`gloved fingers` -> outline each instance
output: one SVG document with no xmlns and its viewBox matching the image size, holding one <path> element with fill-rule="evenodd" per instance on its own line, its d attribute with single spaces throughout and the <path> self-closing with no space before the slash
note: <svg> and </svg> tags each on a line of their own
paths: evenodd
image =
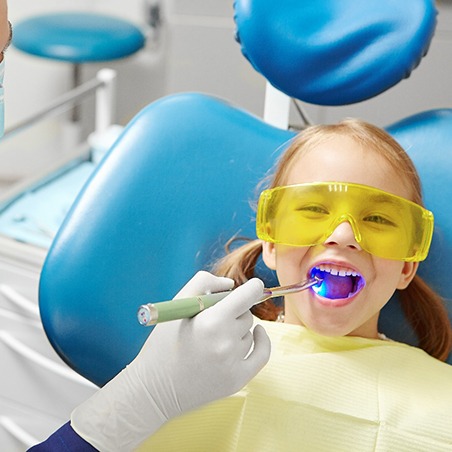
<svg viewBox="0 0 452 452">
<path fill-rule="evenodd" d="M 229 320 L 228 322 L 223 321 L 225 322 L 218 328 L 225 327 L 225 332 L 228 336 L 237 340 L 241 340 L 252 330 L 254 323 L 254 318 L 250 311 L 245 311 L 241 316 L 236 319 Z"/>
<path fill-rule="evenodd" d="M 236 319 L 234 321 L 230 326 L 235 337 L 242 338 L 248 334 L 252 328 L 254 323 L 254 318 L 250 310 L 248 310 Z"/>
<path fill-rule="evenodd" d="M 221 316 L 226 319 L 237 319 L 245 313 L 257 302 L 262 298 L 264 286 L 262 281 L 257 278 L 253 278 L 237 288 L 226 297 L 210 309 L 215 309 L 219 314 Z"/>
<path fill-rule="evenodd" d="M 248 374 L 250 380 L 252 378 L 266 365 L 270 357 L 271 347 L 271 343 L 269 338 L 264 328 L 260 325 L 256 325 L 252 333 L 253 337 L 253 342 L 254 346 L 253 348 L 245 360 L 244 359 L 243 365 Z"/>
<path fill-rule="evenodd" d="M 193 318 L 167 323 L 174 323 L 179 322 L 176 334 L 178 338 L 185 338 L 193 347 L 205 354 L 206 360 L 220 362 L 226 359 L 243 359 L 244 356 L 238 348 L 241 344 L 244 337 L 251 334 L 250 331 L 253 325 L 254 321 L 252 314 L 249 310 L 237 319 L 224 317 L 212 307 L 202 312 Z M 162 327 L 167 326 L 162 323 Z M 249 339 L 253 340 L 252 335 Z"/>
<path fill-rule="evenodd" d="M 232 289 L 234 285 L 234 281 L 229 278 L 216 276 L 206 271 L 198 271 L 177 294 L 173 299 L 183 298 L 217 292 L 226 291 Z"/>
<path fill-rule="evenodd" d="M 246 358 L 246 357 L 252 348 L 254 341 L 254 337 L 252 332 L 248 331 L 246 335 L 242 337 L 242 338 L 238 345 L 238 351 L 239 355 L 242 359 Z"/>
</svg>

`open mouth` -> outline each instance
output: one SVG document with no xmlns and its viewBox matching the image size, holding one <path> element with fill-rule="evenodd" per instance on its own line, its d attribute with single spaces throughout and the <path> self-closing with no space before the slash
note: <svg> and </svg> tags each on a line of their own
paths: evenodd
<svg viewBox="0 0 452 452">
<path fill-rule="evenodd" d="M 316 277 L 322 280 L 322 282 L 312 287 L 312 290 L 317 294 L 325 298 L 332 299 L 347 299 L 357 294 L 365 285 L 365 280 L 360 274 L 353 270 L 326 264 L 322 264 L 313 268 L 310 273 L 311 277 Z"/>
</svg>

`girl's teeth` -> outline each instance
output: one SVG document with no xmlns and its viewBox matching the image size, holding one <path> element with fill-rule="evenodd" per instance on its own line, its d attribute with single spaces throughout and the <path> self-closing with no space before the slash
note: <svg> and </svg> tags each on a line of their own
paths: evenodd
<svg viewBox="0 0 452 452">
<path fill-rule="evenodd" d="M 330 273 L 331 275 L 344 277 L 347 276 L 351 276 L 355 277 L 358 276 L 358 273 L 352 270 L 341 269 L 339 270 L 335 268 L 329 267 L 330 266 L 324 264 L 320 264 L 320 265 L 316 267 L 316 269 L 321 271 Z"/>
</svg>

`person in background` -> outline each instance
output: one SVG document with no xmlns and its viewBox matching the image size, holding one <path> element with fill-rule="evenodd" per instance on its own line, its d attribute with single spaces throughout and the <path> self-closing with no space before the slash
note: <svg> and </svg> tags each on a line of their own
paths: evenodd
<svg viewBox="0 0 452 452">
<path fill-rule="evenodd" d="M 6 0 L 0 0 L 0 47 L 1 51 L 0 56 L 0 61 L 3 61 L 4 57 L 4 53 L 7 49 L 11 41 L 12 37 L 12 28 L 10 23 L 8 20 L 8 13 L 7 4 Z"/>
</svg>

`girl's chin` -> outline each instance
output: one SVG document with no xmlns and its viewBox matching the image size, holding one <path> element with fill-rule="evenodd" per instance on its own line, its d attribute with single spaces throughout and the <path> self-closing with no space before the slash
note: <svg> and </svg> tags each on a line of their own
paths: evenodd
<svg viewBox="0 0 452 452">
<path fill-rule="evenodd" d="M 304 326 L 311 331 L 322 336 L 333 337 L 351 335 L 354 328 L 349 322 L 353 317 L 353 313 L 345 307 L 350 307 L 357 299 L 357 294 L 346 298 L 330 299 L 311 292 L 298 308 L 294 306 L 294 310 L 289 309 L 286 301 L 286 310 L 285 323 L 296 324 Z"/>
</svg>

